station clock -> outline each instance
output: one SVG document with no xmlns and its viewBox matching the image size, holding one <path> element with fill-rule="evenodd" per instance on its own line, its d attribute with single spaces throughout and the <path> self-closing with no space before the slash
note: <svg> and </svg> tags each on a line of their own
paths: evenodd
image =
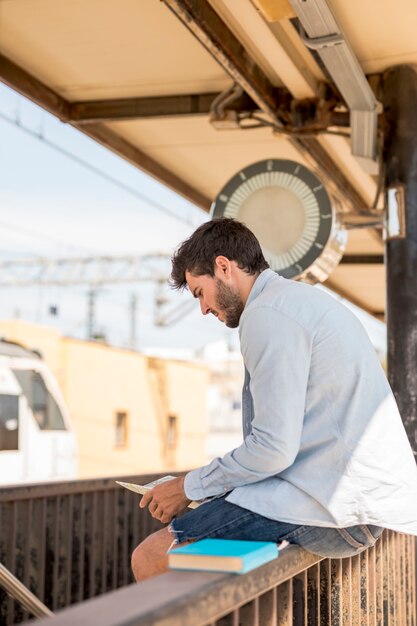
<svg viewBox="0 0 417 626">
<path fill-rule="evenodd" d="M 323 184 L 315 174 L 301 164 L 290 160 L 268 159 L 249 165 L 233 176 L 221 190 L 213 203 L 211 210 L 211 218 L 232 217 L 246 224 L 258 238 L 266 258 L 272 269 L 287 278 L 300 278 L 312 283 L 325 280 L 340 260 L 346 245 L 347 232 L 340 226 L 336 210 Z"/>
</svg>

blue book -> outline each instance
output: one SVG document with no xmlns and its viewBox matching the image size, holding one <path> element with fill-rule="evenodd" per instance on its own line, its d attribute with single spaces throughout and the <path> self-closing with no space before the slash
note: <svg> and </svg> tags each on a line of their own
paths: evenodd
<svg viewBox="0 0 417 626">
<path fill-rule="evenodd" d="M 278 557 L 278 549 L 277 544 L 270 542 L 248 541 L 221 539 L 204 539 L 188 545 L 172 549 L 168 553 L 168 564 L 171 569 L 190 570 L 200 570 L 218 572 L 227 572 L 243 574 Z"/>
</svg>

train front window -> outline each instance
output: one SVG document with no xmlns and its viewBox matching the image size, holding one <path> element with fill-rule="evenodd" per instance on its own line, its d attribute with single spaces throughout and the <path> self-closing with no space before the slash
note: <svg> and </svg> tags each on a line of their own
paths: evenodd
<svg viewBox="0 0 417 626">
<path fill-rule="evenodd" d="M 18 450 L 19 417 L 19 395 L 0 394 L 0 450 Z"/>
<path fill-rule="evenodd" d="M 55 400 L 48 390 L 40 373 L 32 370 L 21 370 L 15 369 L 13 371 L 19 383 L 31 409 L 35 419 L 38 425 L 41 430 L 66 430 L 64 420 L 61 412 Z"/>
</svg>

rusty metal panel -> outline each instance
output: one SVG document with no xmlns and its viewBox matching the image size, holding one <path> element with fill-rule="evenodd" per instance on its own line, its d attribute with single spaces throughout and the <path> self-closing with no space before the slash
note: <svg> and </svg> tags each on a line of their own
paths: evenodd
<svg viewBox="0 0 417 626">
<path fill-rule="evenodd" d="M 56 610 L 116 588 L 134 582 L 130 569 L 130 554 L 142 538 L 161 527 L 160 523 L 150 517 L 149 513 L 138 509 L 138 497 L 117 486 L 112 478 L 83 481 L 74 481 L 4 488 L 0 490 L 0 561 L 43 602 L 52 610 Z M 16 624 L 29 618 L 27 612 L 0 589 L 0 612 L 2 625 Z M 122 477 L 134 482 L 147 482 L 159 476 L 153 475 Z"/>
<path fill-rule="evenodd" d="M 277 626 L 293 626 L 293 582 L 291 578 L 277 587 Z"/>
<path fill-rule="evenodd" d="M 318 626 L 320 623 L 320 603 L 319 599 L 320 587 L 320 564 L 318 564 L 309 568 L 306 573 L 306 585 L 307 583 L 306 595 L 307 626 Z"/>
<path fill-rule="evenodd" d="M 113 566 L 115 556 L 114 545 L 114 536 L 115 532 L 114 523 L 114 492 L 106 492 L 106 517 L 103 523 L 106 528 L 106 542 L 104 546 L 104 550 L 106 556 L 104 569 L 105 573 L 105 590 L 109 591 L 114 588 L 116 572 L 116 567 Z"/>
<path fill-rule="evenodd" d="M 13 543 L 11 547 L 13 548 L 12 559 L 14 571 L 22 575 L 22 569 L 21 565 L 22 555 L 22 550 L 24 550 L 24 546 L 22 546 L 21 525 L 22 520 L 21 517 L 21 513 L 22 507 L 18 507 L 20 503 L 14 503 L 11 511 L 13 527 L 12 537 L 11 538 Z M 8 606 L 9 614 L 13 615 L 13 619 L 17 622 L 22 620 L 23 614 L 23 610 L 18 603 L 9 598 Z"/>
<path fill-rule="evenodd" d="M 293 581 L 293 626 L 306 626 L 307 611 L 306 592 L 307 583 L 306 570 L 294 576 Z"/>
<path fill-rule="evenodd" d="M 14 549 L 16 545 L 17 523 L 16 525 L 17 517 L 17 502 L 13 502 L 8 511 L 10 528 L 11 532 L 8 537 L 9 545 L 6 553 L 9 558 L 13 568 L 12 572 L 16 572 L 16 550 Z M 14 600 L 7 596 L 6 599 L 6 608 L 7 606 L 6 615 L 7 623 L 12 623 L 16 620 L 15 609 L 16 608 Z"/>
<path fill-rule="evenodd" d="M 342 618 L 342 626 L 352 626 L 352 583 L 351 558 L 345 558 L 341 560 L 342 572 L 342 587 L 341 596 Z"/>
<path fill-rule="evenodd" d="M 388 531 L 385 531 L 381 537 L 382 548 L 383 566 L 383 583 L 382 587 L 383 595 L 383 604 L 384 622 L 384 626 L 393 626 L 392 621 L 390 616 L 389 597 L 389 567 L 388 544 Z"/>
<path fill-rule="evenodd" d="M 102 569 L 101 571 L 103 556 L 102 551 L 104 543 L 103 539 L 104 531 L 104 494 L 94 493 L 93 498 L 92 536 L 92 550 L 93 558 L 90 573 L 90 583 L 91 595 L 94 596 L 98 595 L 103 592 L 103 588 Z"/>
<path fill-rule="evenodd" d="M 398 562 L 399 580 L 398 597 L 399 595 L 398 602 L 399 619 L 401 623 L 406 624 L 406 614 L 405 591 L 406 586 L 405 583 L 405 565 L 404 558 L 405 554 L 404 539 L 400 534 L 396 534 Z"/>
<path fill-rule="evenodd" d="M 376 595 L 376 622 L 377 626 L 384 626 L 384 614 L 383 591 L 384 578 L 383 569 L 383 541 L 381 536 L 375 545 L 375 573 Z"/>
<path fill-rule="evenodd" d="M 108 588 L 107 585 L 107 573 L 106 569 L 107 559 L 108 531 L 108 512 L 109 508 L 108 503 L 108 499 L 109 495 L 107 491 L 102 494 L 102 498 L 100 498 L 102 515 L 101 520 L 101 556 L 98 572 L 99 576 L 101 575 L 101 579 L 99 587 L 101 593 L 106 593 Z"/>
<path fill-rule="evenodd" d="M 240 607 L 239 612 L 239 623 L 244 624 L 248 626 L 262 626 L 259 621 L 259 607 L 258 598 L 254 598 L 253 600 Z"/>
<path fill-rule="evenodd" d="M 415 538 L 410 536 L 402 536 L 405 547 L 406 580 L 406 626 L 416 626 L 416 589 L 415 566 Z"/>
<path fill-rule="evenodd" d="M 21 549 L 23 552 L 21 562 L 22 569 L 21 574 L 22 578 L 20 579 L 25 586 L 29 588 L 30 580 L 30 552 L 27 548 L 27 542 L 30 535 L 30 531 L 32 515 L 32 501 L 27 501 L 22 511 L 24 518 L 22 530 L 24 531 L 20 534 Z M 27 611 L 23 610 L 22 613 L 22 621 L 28 619 L 29 615 Z M 20 541 L 18 537 L 16 541 Z"/>
<path fill-rule="evenodd" d="M 84 493 L 73 495 L 73 502 L 74 506 L 73 513 L 73 549 L 72 556 L 71 579 L 71 603 L 82 601 L 84 596 L 84 572 L 83 568 L 84 542 Z"/>
<path fill-rule="evenodd" d="M 342 559 L 330 559 L 330 587 L 329 591 L 331 602 L 331 626 L 342 626 Z"/>
<path fill-rule="evenodd" d="M 359 555 L 360 571 L 360 618 L 362 626 L 368 626 L 368 580 L 367 576 L 368 572 L 368 565 L 367 560 L 368 552 L 364 551 Z"/>
<path fill-rule="evenodd" d="M 400 561 L 401 565 L 402 577 L 404 583 L 402 591 L 403 613 L 403 623 L 407 626 L 411 623 L 408 616 L 409 612 L 409 588 L 408 581 L 410 573 L 408 569 L 409 565 L 407 561 L 408 561 L 407 540 L 407 536 L 403 535 L 399 535 L 400 542 L 401 546 L 401 554 Z"/>
<path fill-rule="evenodd" d="M 406 584 L 405 593 L 406 618 L 405 622 L 406 626 L 410 626 L 413 624 L 412 607 L 412 599 L 410 587 Z M 406 583 L 409 581 L 410 577 L 411 570 L 410 565 L 410 553 L 408 537 L 402 537 L 403 541 L 404 557 L 405 560 L 404 564 L 405 576 Z"/>
<path fill-rule="evenodd" d="M 67 508 L 65 516 L 62 521 L 64 529 L 64 542 L 66 549 L 66 556 L 67 554 L 65 571 L 66 583 L 66 607 L 71 603 L 71 579 L 72 565 L 73 543 L 73 515 L 74 507 L 73 494 L 70 494 L 66 499 Z"/>
<path fill-rule="evenodd" d="M 319 564 L 320 576 L 320 590 L 319 595 L 320 617 L 320 626 L 331 626 L 331 600 L 329 592 L 330 586 L 330 560 L 327 559 Z"/>
<path fill-rule="evenodd" d="M 360 601 L 361 603 L 360 594 L 360 557 L 361 556 L 357 555 L 350 558 L 351 566 L 350 564 L 351 574 L 351 617 L 352 625 L 360 624 Z"/>
<path fill-rule="evenodd" d="M 70 598 L 70 589 L 69 584 L 70 578 L 69 574 L 71 565 L 72 529 L 70 514 L 71 503 L 69 498 L 59 497 L 56 504 L 57 508 L 57 519 L 55 539 L 55 550 L 56 558 L 55 562 L 54 583 L 56 590 L 56 608 L 61 608 L 68 606 Z"/>
<path fill-rule="evenodd" d="M 90 579 L 90 569 L 92 558 L 92 500 L 93 494 L 89 493 L 87 494 L 82 494 L 82 506 L 83 549 L 80 560 L 81 564 L 83 577 L 83 585 L 82 594 L 84 599 L 87 599 L 91 597 Z"/>
<path fill-rule="evenodd" d="M 376 557 L 375 546 L 368 550 L 368 570 L 367 574 L 368 582 L 368 620 L 369 626 L 376 626 L 376 579 Z"/>
<path fill-rule="evenodd" d="M 277 589 L 275 586 L 274 588 L 265 593 L 259 597 L 259 606 L 258 610 L 259 614 L 259 626 L 277 626 Z"/>
<path fill-rule="evenodd" d="M 124 585 L 128 584 L 130 571 L 130 563 L 129 540 L 130 511 L 127 505 L 127 497 L 128 491 L 123 489 L 120 493 L 122 500 L 122 510 L 124 511 L 123 518 L 123 527 L 121 539 L 122 569 L 120 579 L 121 584 Z"/>
<path fill-rule="evenodd" d="M 393 541 L 394 533 L 389 530 L 388 537 L 387 547 L 388 551 L 389 575 L 389 594 L 390 620 L 392 624 L 396 624 L 396 588 L 395 555 L 393 549 Z"/>
<path fill-rule="evenodd" d="M 401 623 L 401 609 L 400 586 L 400 562 L 398 546 L 397 534 L 392 531 L 390 539 L 390 549 L 392 560 L 393 569 L 394 591 L 394 613 L 396 624 Z"/>
</svg>

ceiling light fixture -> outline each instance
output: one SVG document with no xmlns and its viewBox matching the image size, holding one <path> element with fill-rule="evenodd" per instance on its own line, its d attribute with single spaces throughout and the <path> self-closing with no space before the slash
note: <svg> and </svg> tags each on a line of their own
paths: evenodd
<svg viewBox="0 0 417 626">
<path fill-rule="evenodd" d="M 377 145 L 377 120 L 380 107 L 361 67 L 358 60 L 344 35 L 326 0 L 289 0 L 304 31 L 300 34 L 306 46 L 317 52 L 350 110 L 351 138 L 352 153 L 357 159 L 363 168 L 370 174 L 377 174 L 378 170 Z"/>
</svg>

